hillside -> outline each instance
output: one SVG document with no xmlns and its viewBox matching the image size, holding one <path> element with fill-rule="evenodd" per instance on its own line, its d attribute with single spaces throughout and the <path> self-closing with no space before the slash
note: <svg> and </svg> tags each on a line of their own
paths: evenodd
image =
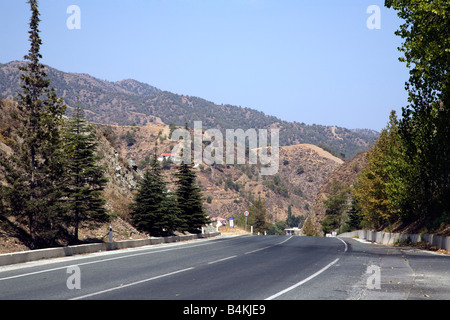
<svg viewBox="0 0 450 320">
<path fill-rule="evenodd" d="M 98 79 L 86 74 L 66 73 L 47 66 L 47 71 L 52 85 L 55 89 L 58 96 L 63 98 L 68 106 L 76 106 L 78 102 L 87 110 L 87 118 L 91 121 L 104 124 L 117 125 L 134 125 L 143 126 L 147 124 L 159 123 L 172 124 L 182 126 L 187 122 L 192 127 L 193 121 L 202 121 L 203 128 L 236 129 L 263 128 L 276 127 L 280 129 L 280 144 L 284 146 L 300 144 L 307 144 L 320 145 L 339 156 L 348 159 L 372 145 L 378 135 L 375 131 L 363 129 L 351 130 L 332 126 L 308 125 L 303 123 L 283 121 L 277 118 L 252 109 L 228 105 L 219 105 L 201 98 L 174 94 L 131 79 L 113 82 Z M 15 61 L 5 64 L 0 64 L 0 97 L 11 99 L 16 96 L 20 81 L 18 67 L 22 62 Z"/>
<path fill-rule="evenodd" d="M 306 144 L 285 146 L 280 148 L 280 165 L 278 174 L 274 176 L 259 176 L 259 167 L 252 165 L 201 165 L 196 169 L 199 184 L 203 191 L 207 213 L 212 217 L 220 216 L 224 218 L 236 217 L 248 209 L 253 199 L 260 197 L 266 201 L 267 207 L 268 221 L 273 223 L 286 219 L 288 206 L 292 206 L 293 216 L 307 216 L 314 202 L 315 197 L 320 187 L 332 171 L 342 165 L 343 161 L 317 146 Z M 146 236 L 138 234 L 129 224 L 129 213 L 128 204 L 133 200 L 133 192 L 150 156 L 155 152 L 155 143 L 157 142 L 157 154 L 170 152 L 175 144 L 167 138 L 170 131 L 169 125 L 152 123 L 145 126 L 123 126 L 95 124 L 99 142 L 98 153 L 100 157 L 100 164 L 108 168 L 105 173 L 109 180 L 103 195 L 106 201 L 106 206 L 112 218 L 113 228 L 120 230 L 119 239 L 128 239 L 133 232 L 133 238 Z M 7 100 L 0 100 L 0 152 L 10 153 L 17 138 L 15 132 L 20 125 L 11 115 L 17 112 L 14 102 Z M 16 231 L 8 228 L 8 221 L 3 218 L 0 224 L 0 251 L 9 252 L 11 246 L 16 250 L 21 250 L 20 238 Z M 105 235 L 108 225 L 105 225 L 96 230 L 83 230 L 81 239 L 98 239 Z M 163 170 L 170 187 L 171 175 L 175 170 L 174 165 L 169 165 Z"/>
<path fill-rule="evenodd" d="M 100 164 L 107 168 L 105 175 L 109 180 L 103 194 L 106 201 L 106 207 L 111 217 L 111 221 L 94 229 L 81 228 L 80 233 L 80 240 L 86 242 L 99 241 L 104 237 L 109 229 L 110 224 L 115 231 L 114 240 L 120 240 L 148 238 L 147 236 L 140 233 L 127 222 L 128 203 L 133 199 L 132 190 L 135 187 L 140 176 L 140 172 L 134 169 L 126 159 L 122 158 L 112 146 L 106 137 L 105 132 L 101 130 L 97 130 L 99 145 L 97 150 L 100 157 Z M 21 123 L 12 116 L 18 112 L 14 102 L 8 100 L 0 99 L 0 154 L 9 154 L 13 152 L 14 145 L 17 140 L 16 130 L 21 127 Z M 26 245 L 22 238 L 23 231 L 13 217 L 8 217 L 0 215 L 0 254 L 4 253 L 28 250 Z M 1 170 L 0 171 L 0 184 L 5 184 Z"/>
<path fill-rule="evenodd" d="M 323 201 L 331 194 L 332 190 L 333 182 L 336 181 L 346 188 L 350 187 L 355 183 L 357 178 L 367 163 L 366 156 L 367 152 L 363 152 L 344 163 L 329 174 L 315 196 L 311 210 L 311 213 L 308 217 L 305 225 L 309 224 L 308 230 L 304 230 L 305 233 L 316 235 L 322 234 L 322 226 L 321 224 L 325 216 L 325 206 Z"/>
<path fill-rule="evenodd" d="M 207 213 L 212 217 L 219 216 L 226 218 L 243 213 L 249 206 L 252 200 L 260 196 L 266 201 L 271 223 L 286 219 L 288 205 L 292 205 L 293 215 L 308 215 L 316 194 L 320 186 L 334 169 L 341 165 L 343 161 L 317 146 L 306 144 L 280 147 L 280 165 L 278 174 L 274 176 L 259 176 L 259 167 L 252 165 L 216 165 L 210 166 L 203 164 L 196 168 L 198 180 L 203 191 Z M 170 152 L 175 144 L 167 138 L 170 131 L 169 126 L 161 124 L 149 124 L 145 126 L 114 126 L 97 124 L 98 128 L 104 133 L 122 158 L 126 159 L 140 169 L 145 170 L 148 160 L 155 151 L 155 144 L 157 141 L 157 155 Z M 167 181 L 171 181 L 171 175 L 176 168 L 172 165 L 168 165 L 164 171 Z M 131 146 L 127 137 L 133 137 Z"/>
</svg>

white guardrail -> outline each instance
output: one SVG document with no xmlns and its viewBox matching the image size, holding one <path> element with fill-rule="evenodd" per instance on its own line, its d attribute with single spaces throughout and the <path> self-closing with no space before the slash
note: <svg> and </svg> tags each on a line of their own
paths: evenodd
<svg viewBox="0 0 450 320">
<path fill-rule="evenodd" d="M 371 231 L 360 230 L 339 234 L 338 237 L 344 237 L 348 238 L 357 237 L 357 238 L 382 244 L 387 244 L 391 245 L 399 243 L 413 243 L 426 242 L 430 244 L 431 246 L 450 251 L 450 237 L 439 236 L 431 234 L 409 234 L 391 233 Z"/>
<path fill-rule="evenodd" d="M 220 232 L 212 232 L 214 233 L 197 234 L 178 236 L 165 237 L 134 240 L 128 240 L 113 242 L 108 242 L 78 245 L 34 250 L 25 251 L 13 253 L 0 254 L 0 266 L 39 260 L 84 254 L 98 252 L 138 247 L 142 246 L 184 241 L 217 236 L 221 234 Z"/>
</svg>

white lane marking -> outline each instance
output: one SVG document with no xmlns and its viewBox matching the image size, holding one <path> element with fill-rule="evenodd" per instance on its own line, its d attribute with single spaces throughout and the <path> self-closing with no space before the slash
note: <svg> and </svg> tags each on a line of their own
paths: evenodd
<svg viewBox="0 0 450 320">
<path fill-rule="evenodd" d="M 342 242 L 344 243 L 345 247 L 344 253 L 347 252 L 348 246 L 346 242 L 340 238 L 336 238 L 338 239 Z"/>
<path fill-rule="evenodd" d="M 194 269 L 194 267 L 189 267 L 191 268 L 188 268 L 169 273 L 142 280 L 112 288 L 103 290 L 101 291 L 95 292 L 81 296 L 70 299 L 71 300 L 78 300 L 109 292 L 128 287 L 147 282 L 165 277 L 184 272 Z"/>
<path fill-rule="evenodd" d="M 210 244 L 212 243 L 206 239 L 204 243 L 196 244 L 192 245 L 179 243 L 179 246 L 175 247 L 172 247 L 160 250 L 149 251 L 115 257 L 99 260 L 81 263 L 72 263 L 69 265 L 32 272 L 20 274 L 8 277 L 0 278 L 0 281 L 5 280 L 13 279 L 23 277 L 54 271 L 60 270 L 67 269 L 68 266 L 75 265 L 79 266 L 86 265 L 101 263 L 116 260 L 145 255 L 164 252 L 173 250 L 177 250 L 189 248 L 193 248 Z M 117 251 L 111 252 L 109 251 L 104 254 L 111 253 L 121 253 Z M 146 249 L 139 249 L 142 250 L 151 250 L 157 248 L 148 248 Z M 79 259 L 89 258 L 91 257 L 79 257 Z M 222 241 L 228 241 L 233 239 L 226 239 Z M 172 245 L 176 244 L 169 244 Z"/>
<path fill-rule="evenodd" d="M 211 264 L 213 264 L 224 261 L 238 257 L 235 255 L 233 256 L 232 256 L 221 259 L 209 262 L 208 261 L 209 266 Z"/>
<path fill-rule="evenodd" d="M 251 251 L 245 253 L 245 254 L 249 254 L 264 250 L 278 245 L 282 244 L 286 242 L 292 238 L 292 236 L 291 236 L 285 240 L 282 241 L 282 242 L 269 246 L 258 249 Z"/>
<path fill-rule="evenodd" d="M 309 277 L 280 292 L 269 297 L 264 300 L 272 300 L 284 294 L 285 293 L 290 291 L 300 286 L 319 275 L 323 272 L 325 271 L 339 261 L 339 258 L 338 258 L 320 270 Z M 339 238 L 336 239 L 338 239 L 345 245 L 344 253 L 348 251 L 348 247 L 347 243 L 343 240 Z"/>
<path fill-rule="evenodd" d="M 296 288 L 302 285 L 307 282 L 316 277 L 325 271 L 339 261 L 339 258 L 338 258 L 332 262 L 312 275 L 305 279 L 297 283 L 292 286 L 281 291 L 265 299 L 266 300 L 272 300 Z"/>
</svg>

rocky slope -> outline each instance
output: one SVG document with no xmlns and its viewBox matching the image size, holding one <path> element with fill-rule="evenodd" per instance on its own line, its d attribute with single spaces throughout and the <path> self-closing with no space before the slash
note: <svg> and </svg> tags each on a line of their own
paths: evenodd
<svg viewBox="0 0 450 320">
<path fill-rule="evenodd" d="M 347 188 L 352 186 L 356 181 L 357 178 L 367 163 L 366 158 L 367 152 L 362 152 L 350 160 L 347 161 L 330 173 L 320 187 L 314 199 L 311 211 L 305 223 L 304 233 L 314 235 L 322 235 L 322 228 L 321 224 L 325 216 L 325 210 L 324 201 L 332 192 L 333 181 L 339 182 L 342 186 Z"/>
<path fill-rule="evenodd" d="M 250 206 L 253 199 L 260 197 L 266 201 L 268 211 L 269 221 L 274 222 L 286 219 L 288 205 L 292 205 L 293 215 L 308 215 L 316 194 L 320 186 L 334 169 L 342 164 L 342 160 L 332 155 L 328 152 L 316 146 L 308 144 L 300 144 L 291 146 L 281 147 L 278 173 L 273 176 L 261 176 L 257 165 L 216 165 L 210 166 L 203 164 L 196 168 L 198 181 L 203 191 L 207 213 L 212 217 L 220 216 L 224 218 L 241 214 Z M 146 126 L 113 126 L 97 125 L 105 132 L 109 132 L 109 138 L 120 155 L 135 164 L 138 168 L 145 170 L 146 159 L 153 156 L 155 149 L 158 157 L 163 153 L 170 153 L 176 143 L 168 139 L 170 131 L 169 126 L 158 124 L 151 124 Z M 176 169 L 174 165 L 169 165 L 164 172 L 169 183 L 172 179 L 172 175 Z M 132 145 L 127 141 L 127 137 L 133 136 Z"/>
<path fill-rule="evenodd" d="M 278 174 L 274 176 L 260 176 L 258 167 L 254 165 L 220 165 L 208 166 L 204 164 L 196 167 L 198 182 L 203 191 L 207 213 L 212 217 L 220 216 L 226 218 L 242 214 L 251 204 L 253 199 L 260 197 L 266 201 L 268 215 L 267 220 L 274 223 L 287 218 L 288 205 L 292 205 L 292 212 L 294 216 L 309 214 L 317 193 L 331 172 L 343 164 L 342 160 L 316 146 L 308 144 L 281 147 Z M 106 206 L 112 218 L 111 224 L 118 230 L 116 240 L 143 237 L 129 223 L 129 204 L 133 198 L 133 193 L 150 157 L 155 153 L 159 154 L 170 152 L 176 143 L 168 139 L 170 132 L 170 126 L 159 123 L 151 123 L 144 126 L 123 126 L 94 124 L 99 141 L 98 153 L 100 157 L 100 163 L 106 167 L 105 175 L 110 179 L 103 195 L 106 201 Z M 0 100 L 0 152 L 12 153 L 11 146 L 17 138 L 14 132 L 20 124 L 11 116 L 14 112 L 15 104 L 8 100 Z M 21 250 L 24 248 L 3 222 L 0 226 L 0 252 L 4 252 Z M 109 224 L 94 230 L 82 230 L 80 239 L 100 239 L 106 234 Z M 174 165 L 168 165 L 164 171 L 167 182 L 171 188 L 172 175 L 176 169 Z"/>
</svg>

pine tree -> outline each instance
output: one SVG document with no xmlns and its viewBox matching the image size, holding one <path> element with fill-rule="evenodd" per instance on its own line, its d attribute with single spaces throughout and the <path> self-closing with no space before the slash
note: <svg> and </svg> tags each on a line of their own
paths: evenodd
<svg viewBox="0 0 450 320">
<path fill-rule="evenodd" d="M 177 202 L 174 195 L 168 189 L 162 177 L 161 168 L 155 154 L 150 163 L 150 167 L 145 173 L 143 179 L 139 181 L 138 190 L 133 202 L 130 206 L 133 225 L 140 231 L 149 233 L 152 235 L 158 236 L 172 233 L 179 227 L 178 209 Z"/>
<path fill-rule="evenodd" d="M 361 211 L 361 207 L 357 200 L 353 197 L 349 208 L 347 212 L 348 214 L 348 219 L 346 222 L 347 230 L 343 232 L 350 231 L 361 229 L 361 224 L 362 218 Z"/>
<path fill-rule="evenodd" d="M 322 222 L 322 231 L 325 233 L 329 233 L 341 227 L 343 218 L 343 215 L 347 208 L 348 191 L 341 183 L 336 180 L 333 180 L 332 185 L 332 189 L 330 195 L 323 201 L 325 206 L 325 216 Z"/>
<path fill-rule="evenodd" d="M 175 184 L 176 182 L 177 189 L 175 193 L 177 198 L 178 207 L 180 211 L 180 222 L 179 231 L 186 231 L 193 233 L 198 233 L 202 226 L 210 222 L 206 215 L 204 210 L 201 189 L 196 184 L 196 176 L 191 165 L 182 163 L 179 167 L 177 172 L 174 175 L 176 179 Z"/>
<path fill-rule="evenodd" d="M 66 223 L 73 228 L 73 240 L 78 243 L 78 235 L 80 226 L 84 224 L 93 225 L 100 223 L 106 222 L 108 218 L 106 209 L 104 207 L 105 201 L 100 197 L 104 189 L 108 180 L 104 177 L 103 173 L 105 169 L 97 164 L 99 158 L 96 154 L 96 149 L 98 144 L 94 128 L 88 124 L 84 116 L 84 113 L 81 107 L 77 107 L 74 111 L 71 119 L 68 120 L 65 127 L 64 148 L 67 161 L 65 165 L 66 171 L 64 175 L 65 179 L 65 197 L 67 206 L 66 219 Z"/>
<path fill-rule="evenodd" d="M 249 213 L 253 218 L 254 233 L 255 232 L 259 232 L 263 233 L 263 232 L 268 230 L 268 228 L 266 222 L 266 213 L 267 209 L 266 204 L 264 200 L 261 200 L 261 197 L 260 197 L 254 201 L 251 207 L 249 207 Z"/>
<path fill-rule="evenodd" d="M 166 186 L 164 194 L 165 196 L 161 204 L 162 218 L 163 222 L 163 226 L 162 226 L 164 234 L 171 235 L 174 231 L 178 230 L 181 223 L 180 214 L 180 209 L 179 211 L 176 195 L 170 191 L 169 191 Z"/>
<path fill-rule="evenodd" d="M 54 243 L 60 232 L 60 220 L 63 214 L 63 209 L 59 200 L 61 196 L 61 178 L 63 170 L 60 128 L 65 110 L 62 100 L 57 98 L 54 90 L 49 87 L 50 83 L 44 70 L 44 66 L 39 62 L 42 57 L 40 53 L 41 40 L 39 34 L 39 14 L 37 0 L 28 0 L 32 14 L 30 21 L 29 40 L 31 44 L 28 55 L 23 58 L 29 61 L 26 65 L 21 67 L 22 91 L 18 93 L 18 116 L 24 125 L 19 132 L 21 142 L 15 150 L 15 154 L 8 157 L 2 157 L 1 163 L 5 170 L 5 174 L 8 185 L 4 191 L 9 213 L 15 215 L 17 222 L 26 225 L 30 236 L 29 243 L 30 247 L 35 248 Z"/>
</svg>

